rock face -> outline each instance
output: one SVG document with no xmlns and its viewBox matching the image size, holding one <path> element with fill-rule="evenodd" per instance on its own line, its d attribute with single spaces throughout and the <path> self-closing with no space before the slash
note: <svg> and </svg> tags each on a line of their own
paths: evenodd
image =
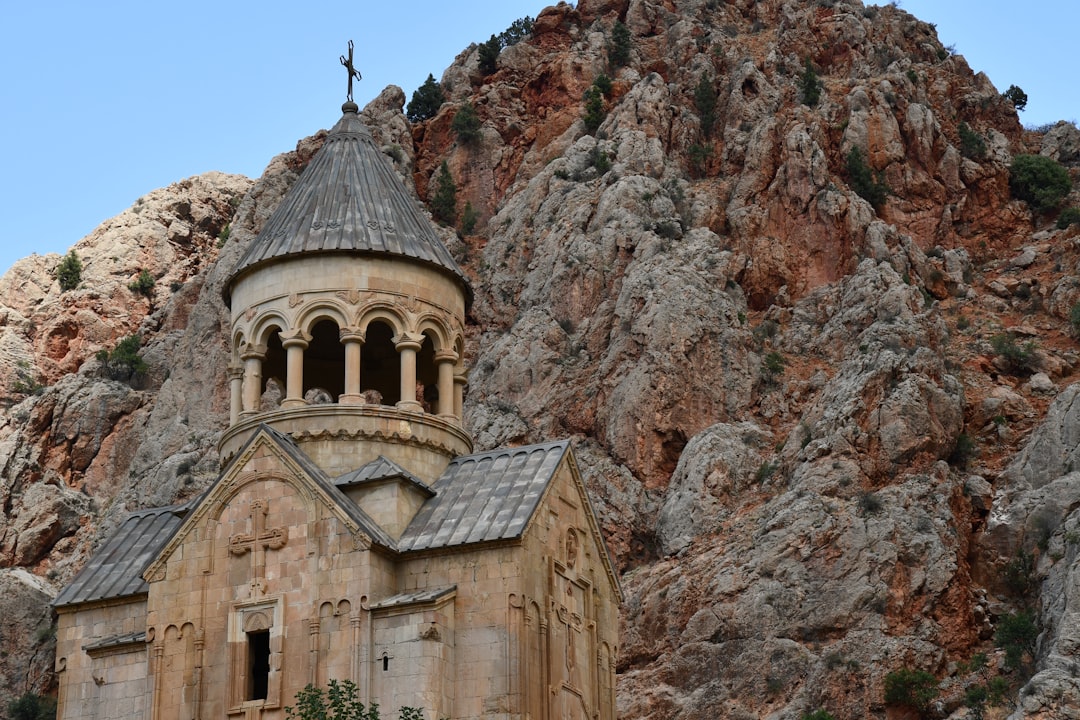
<svg viewBox="0 0 1080 720">
<path fill-rule="evenodd" d="M 479 448 L 571 436 L 578 454 L 626 593 L 619 664 L 620 718 L 796 718 L 822 707 L 838 718 L 901 716 L 904 709 L 884 703 L 884 678 L 902 668 L 926 670 L 941 683 L 932 715 L 962 717 L 966 690 L 1000 677 L 1007 687 L 999 716 L 1065 718 L 1077 704 L 1074 579 L 1080 535 L 1076 345 L 1069 323 L 1080 289 L 1071 271 L 1080 260 L 1076 228 L 1058 231 L 1008 196 L 1008 165 L 1014 153 L 1042 153 L 1073 167 L 1079 134 L 1068 122 L 1041 134 L 1022 130 L 1010 102 L 941 45 L 932 27 L 900 10 L 848 1 L 581 0 L 542 11 L 529 38 L 502 51 L 494 75 L 481 73 L 473 46 L 443 74 L 450 99 L 435 117 L 411 128 L 401 112 L 405 93 L 389 87 L 363 111 L 377 139 L 422 200 L 433 195 L 433 175 L 445 160 L 457 186 L 457 206 L 479 213 L 472 231 L 444 238 L 474 281 L 466 419 Z M 8 408 L 0 419 L 0 564 L 37 581 L 20 632 L 33 634 L 51 586 L 66 581 L 126 510 L 190 498 L 217 475 L 215 443 L 228 414 L 221 280 L 325 137 L 321 132 L 273 161 L 259 182 L 211 173 L 155 192 L 75 246 L 86 267 L 80 287 L 63 293 L 52 275 L 58 256 L 22 260 L 0 282 L 0 391 Z M 1002 617 L 1033 608 L 1042 634 L 1020 669 L 1008 671 L 993 638 Z M 127 382 L 105 378 L 95 353 L 140 333 L 147 373 Z M 583 95 L 602 73 L 612 80 L 594 131 L 586 129 Z M 467 100 L 481 119 L 479 142 L 460 142 L 452 118 Z M 872 206 L 851 167 L 856 147 L 869 172 L 890 191 Z M 47 671 L 20 680 L 7 672 L 7 695 L 51 687 Z M 625 63 L 614 67 L 608 57 L 617 21 L 631 33 Z M 27 643 L 7 667 L 32 667 L 43 646 Z M 148 297 L 127 289 L 142 268 L 157 280 Z M 961 122 L 984 140 L 981 154 L 961 142 Z M 821 89 L 817 103 L 804 103 L 813 82 Z"/>
</svg>

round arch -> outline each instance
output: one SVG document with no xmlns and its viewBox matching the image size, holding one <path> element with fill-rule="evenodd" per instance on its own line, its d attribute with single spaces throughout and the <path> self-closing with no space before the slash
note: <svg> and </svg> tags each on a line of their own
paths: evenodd
<svg viewBox="0 0 1080 720">
<path fill-rule="evenodd" d="M 338 303 L 328 300 L 321 300 L 313 303 L 309 306 L 304 308 L 296 320 L 295 326 L 305 332 L 310 333 L 313 327 L 321 321 L 331 321 L 340 328 L 348 326 L 348 315 Z"/>
</svg>

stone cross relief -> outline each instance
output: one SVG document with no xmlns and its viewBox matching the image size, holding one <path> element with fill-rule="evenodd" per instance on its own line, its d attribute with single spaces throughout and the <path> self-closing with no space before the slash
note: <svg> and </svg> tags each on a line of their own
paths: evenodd
<svg viewBox="0 0 1080 720">
<path fill-rule="evenodd" d="M 253 594 L 263 595 L 266 590 L 265 573 L 265 552 L 269 550 L 278 550 L 285 546 L 287 539 L 287 528 L 283 527 L 265 528 L 268 511 L 268 502 L 262 498 L 251 502 L 250 511 L 252 533 L 248 534 L 239 534 L 231 536 L 229 542 L 229 553 L 239 556 L 251 552 L 251 575 L 250 583 Z"/>
</svg>

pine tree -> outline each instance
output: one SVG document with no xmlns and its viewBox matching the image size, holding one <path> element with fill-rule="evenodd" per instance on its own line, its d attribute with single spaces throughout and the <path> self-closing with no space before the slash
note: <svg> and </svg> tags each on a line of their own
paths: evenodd
<svg viewBox="0 0 1080 720">
<path fill-rule="evenodd" d="M 487 42 L 480 44 L 478 54 L 479 68 L 482 74 L 486 76 L 495 73 L 497 66 L 496 62 L 502 48 L 502 44 L 498 37 L 493 34 Z"/>
<path fill-rule="evenodd" d="M 715 110 L 717 102 L 717 94 L 710 77 L 705 73 L 701 77 L 694 91 L 695 104 L 700 114 L 700 123 L 703 136 L 709 139 L 715 122 Z"/>
<path fill-rule="evenodd" d="M 430 73 L 426 80 L 414 93 L 406 109 L 407 118 L 412 122 L 420 122 L 434 117 L 445 101 L 445 96 L 439 83 L 434 78 Z"/>
<path fill-rule="evenodd" d="M 435 193 L 431 196 L 430 205 L 434 217 L 441 222 L 452 225 L 455 221 L 457 215 L 456 202 L 456 187 L 446 161 L 444 160 L 435 179 Z"/>
<path fill-rule="evenodd" d="M 56 272 L 56 276 L 60 284 L 62 292 L 75 289 L 81 281 L 81 272 L 83 268 L 81 261 L 73 248 L 61 261 L 58 266 Z"/>
<path fill-rule="evenodd" d="M 481 140 L 481 123 L 474 106 L 469 102 L 465 102 L 455 115 L 450 127 L 455 133 L 459 141 L 467 145 L 475 145 Z"/>
</svg>

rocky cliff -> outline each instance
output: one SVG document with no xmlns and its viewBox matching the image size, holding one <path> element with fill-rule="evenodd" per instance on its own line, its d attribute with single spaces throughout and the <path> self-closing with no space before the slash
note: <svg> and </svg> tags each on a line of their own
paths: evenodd
<svg viewBox="0 0 1080 720">
<path fill-rule="evenodd" d="M 481 71 L 477 46 L 463 52 L 441 78 L 449 99 L 432 119 L 410 126 L 402 113 L 405 94 L 390 87 L 363 111 L 404 178 L 429 200 L 443 160 L 455 179 L 459 212 L 468 202 L 480 217 L 472 232 L 444 237 L 474 281 L 467 421 L 479 448 L 572 436 L 626 592 L 619 665 L 620 718 L 795 718 L 821 708 L 838 718 L 899 717 L 912 709 L 885 699 L 886 677 L 903 669 L 932 673 L 938 692 L 925 714 L 964 717 L 979 686 L 1004 696 L 987 717 L 1069 718 L 1080 704 L 1075 583 L 1080 571 L 1080 416 L 1071 310 L 1080 301 L 1078 228 L 1061 229 L 1009 195 L 1009 163 L 1016 153 L 1043 153 L 1080 175 L 1080 132 L 1071 124 L 1029 133 L 991 82 L 941 45 L 932 27 L 899 9 L 843 0 L 584 0 L 543 10 L 528 38 L 501 51 L 493 74 Z M 48 599 L 128 510 L 190 497 L 216 477 L 216 441 L 227 419 L 222 278 L 321 142 L 320 133 L 272 162 L 259 181 L 211 173 L 154 192 L 74 246 L 85 265 L 80 286 L 64 292 L 53 276 L 59 256 L 26 258 L 0 280 L 0 392 L 7 407 L 0 421 L 0 596 L 5 604 L 0 674 L 7 696 L 51 689 Z M 96 353 L 138 333 L 148 371 L 127 381 L 108 378 Z M 993 638 L 1028 609 L 1039 632 L 1015 669 Z M 479 138 L 466 141 L 453 130 L 453 117 L 467 101 L 480 118 Z M 156 281 L 143 293 L 134 282 L 144 268 Z"/>
</svg>

